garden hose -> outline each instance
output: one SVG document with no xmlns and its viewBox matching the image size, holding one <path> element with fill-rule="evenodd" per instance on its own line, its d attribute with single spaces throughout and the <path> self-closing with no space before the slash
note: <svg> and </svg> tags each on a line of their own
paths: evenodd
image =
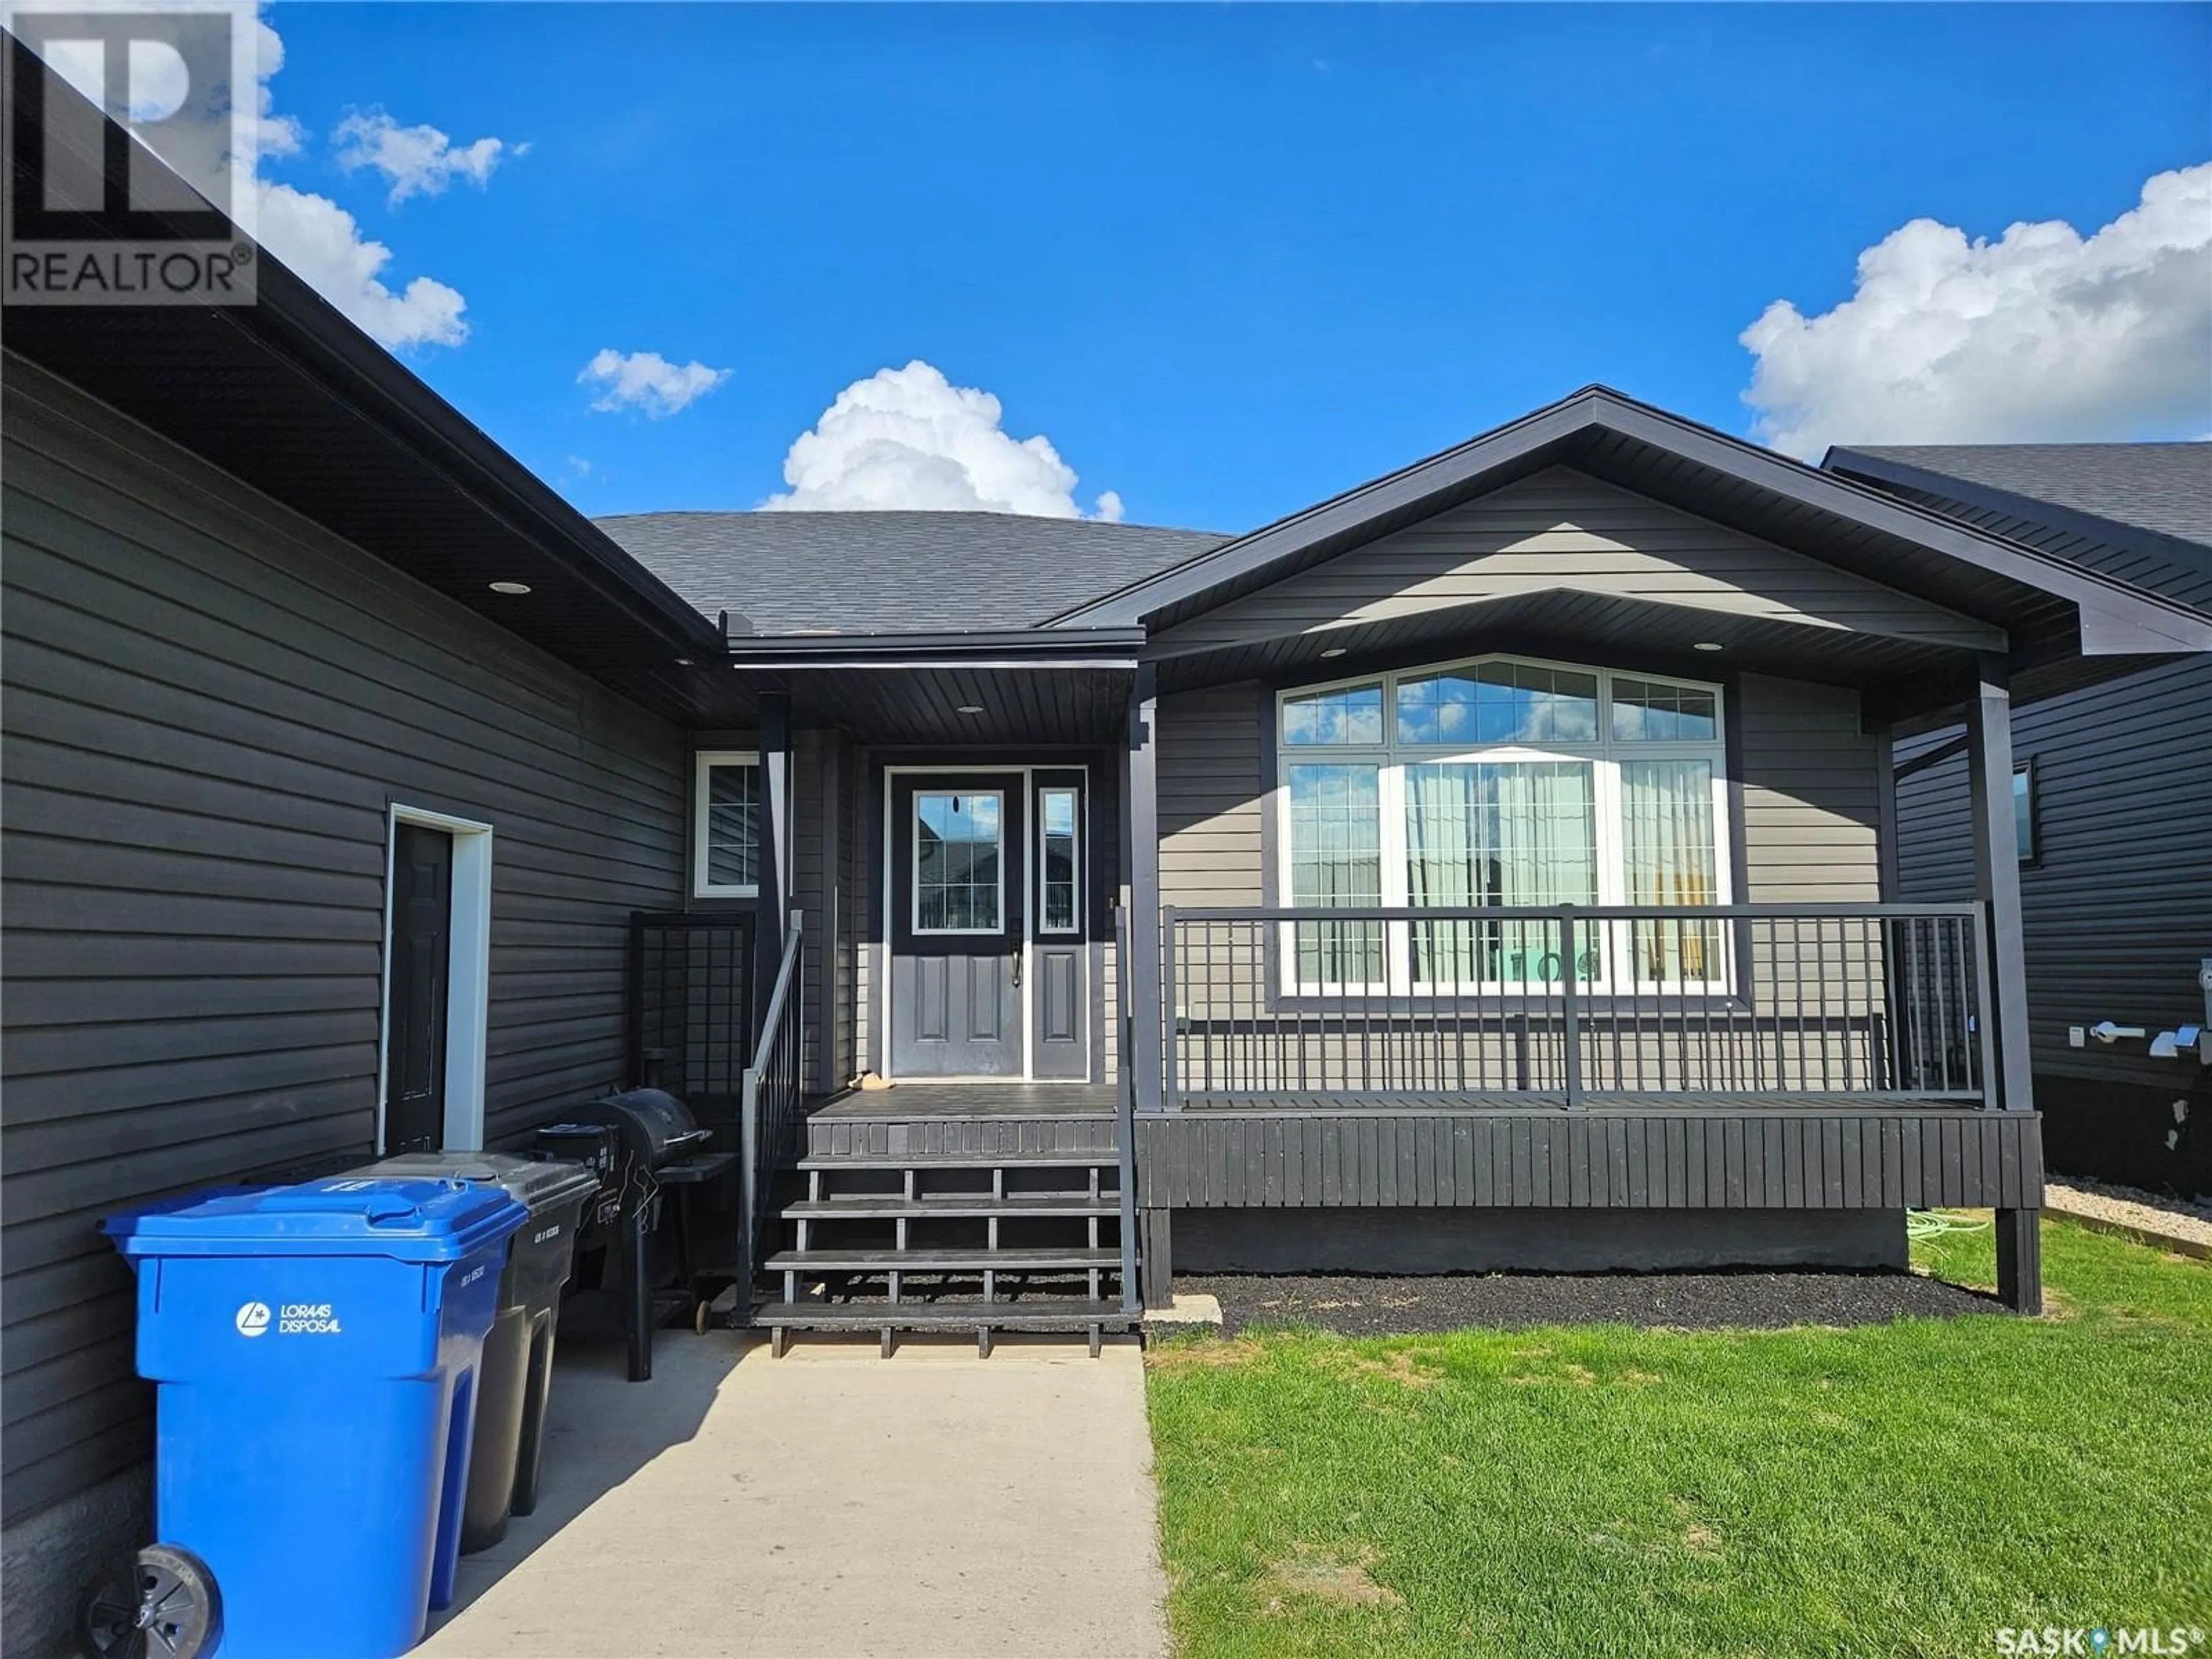
<svg viewBox="0 0 2212 1659">
<path fill-rule="evenodd" d="M 1907 1212 L 1908 1239 L 1917 1241 L 1957 1234 L 1981 1231 L 1991 1225 L 1989 1218 L 1975 1218 L 1929 1210 L 1911 1210 Z"/>
</svg>

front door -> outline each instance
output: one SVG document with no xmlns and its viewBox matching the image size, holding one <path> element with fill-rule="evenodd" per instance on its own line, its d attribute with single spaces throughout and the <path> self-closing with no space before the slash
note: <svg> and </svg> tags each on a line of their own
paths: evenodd
<svg viewBox="0 0 2212 1659">
<path fill-rule="evenodd" d="M 453 836 L 444 831 L 403 822 L 394 826 L 388 996 L 386 1037 L 386 1100 L 383 1151 L 387 1154 L 441 1149 L 444 1143 L 453 858 Z"/>
<path fill-rule="evenodd" d="M 1022 772 L 893 775 L 891 788 L 890 1058 L 893 1077 L 1021 1078 L 1027 1065 L 1023 975 L 1027 901 L 1027 779 Z"/>
<path fill-rule="evenodd" d="M 1090 1068 L 1091 982 L 1091 870 L 1088 859 L 1086 775 L 1079 769 L 1038 769 L 1031 776 L 1033 862 L 1031 966 L 1033 986 L 1029 1005 L 1031 1035 L 1030 1075 L 1040 1079 L 1087 1080 Z"/>
</svg>

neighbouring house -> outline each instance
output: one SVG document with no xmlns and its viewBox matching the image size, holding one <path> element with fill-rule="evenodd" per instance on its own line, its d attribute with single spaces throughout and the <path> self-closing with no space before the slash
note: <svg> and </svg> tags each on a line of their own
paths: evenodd
<svg viewBox="0 0 2212 1659">
<path fill-rule="evenodd" d="M 594 1092 L 653 1078 L 691 1098 L 739 1160 L 735 1242 L 764 1289 L 739 1315 L 766 1328 L 1106 1328 L 1170 1296 L 1176 1268 L 1434 1269 L 1902 1263 L 1908 1207 L 1993 1206 L 2003 1299 L 2036 1309 L 2042 1176 L 2013 824 L 2011 709 L 2212 647 L 2212 617 L 2152 586 L 1773 454 L 1597 387 L 1241 537 L 979 515 L 665 514 L 590 523 L 272 260 L 251 307 L 10 309 L 4 351 L 4 1559 L 9 1652 L 39 1652 L 102 1550 L 140 1540 L 149 1395 L 132 1374 L 130 1279 L 95 1224 L 155 1194 L 416 1147 L 509 1146 Z M 1966 720 L 1972 873 L 1955 898 L 1897 894 L 1892 734 Z"/>
<path fill-rule="evenodd" d="M 2014 710 L 2013 760 L 2031 1054 L 2048 1157 L 2055 1170 L 2191 1194 L 2212 1194 L 2212 1046 L 2188 1035 L 2212 1028 L 2212 658 L 2184 655 Z M 2023 544 L 2112 574 L 2212 616 L 2212 442 L 1837 448 L 1823 462 L 1828 470 Z M 1951 898 L 1972 890 L 1962 733 L 1941 724 L 1898 741 L 1897 897 L 1908 901 Z"/>
</svg>

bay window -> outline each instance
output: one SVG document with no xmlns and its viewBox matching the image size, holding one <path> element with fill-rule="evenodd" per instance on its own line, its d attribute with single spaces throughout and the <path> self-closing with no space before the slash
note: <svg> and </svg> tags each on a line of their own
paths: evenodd
<svg viewBox="0 0 2212 1659">
<path fill-rule="evenodd" d="M 1278 708 L 1281 902 L 1300 908 L 1707 905 L 1726 902 L 1725 768 L 1719 687 L 1565 665 L 1491 657 L 1281 693 Z M 1486 921 L 1297 922 L 1289 975 L 1303 989 L 1543 988 L 1563 977 L 1555 921 Z M 1710 983 L 1723 977 L 1718 924 L 1655 921 L 1593 925 L 1578 944 L 1577 977 L 1600 988 Z"/>
</svg>

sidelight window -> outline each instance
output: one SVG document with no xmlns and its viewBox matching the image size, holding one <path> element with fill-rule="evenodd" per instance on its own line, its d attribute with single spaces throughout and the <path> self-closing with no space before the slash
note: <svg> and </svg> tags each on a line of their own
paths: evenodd
<svg viewBox="0 0 2212 1659">
<path fill-rule="evenodd" d="M 1039 931 L 1045 933 L 1072 933 L 1079 930 L 1079 793 L 1073 787 L 1048 787 L 1038 791 L 1041 878 Z"/>
</svg>

